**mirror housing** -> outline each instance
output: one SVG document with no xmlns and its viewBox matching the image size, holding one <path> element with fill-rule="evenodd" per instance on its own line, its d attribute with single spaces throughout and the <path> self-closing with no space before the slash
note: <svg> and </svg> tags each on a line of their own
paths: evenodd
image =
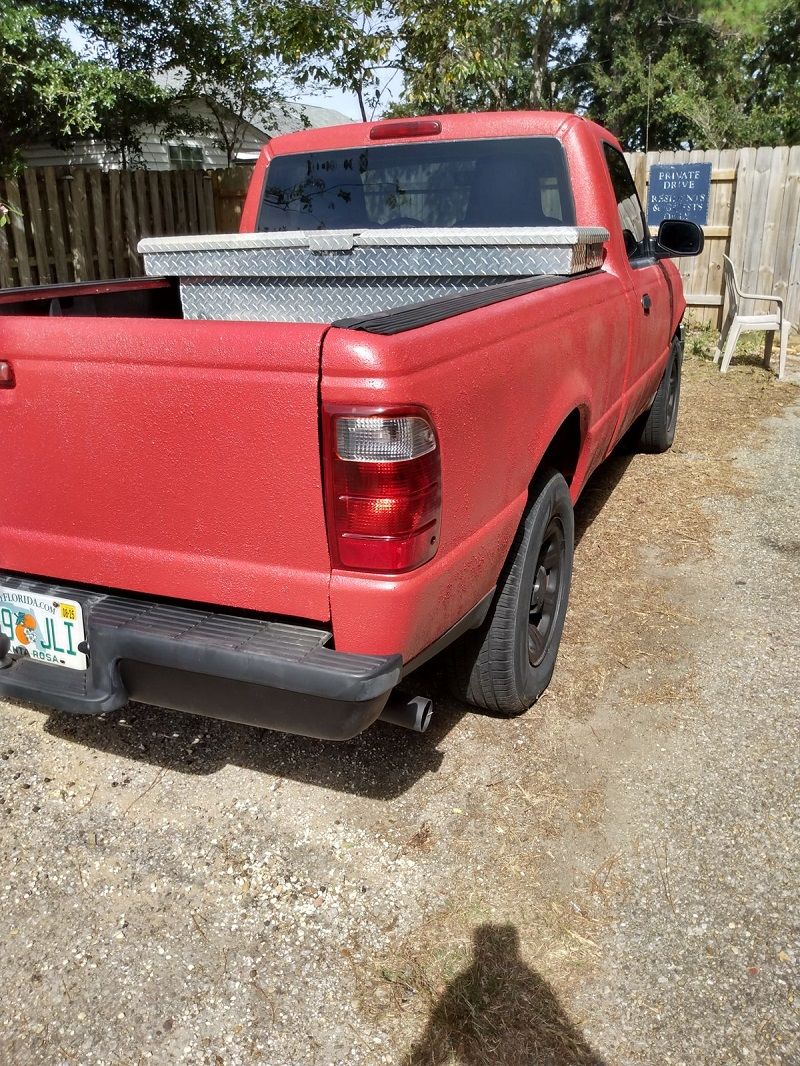
<svg viewBox="0 0 800 1066">
<path fill-rule="evenodd" d="M 665 219 L 660 224 L 657 236 L 653 246 L 653 252 L 656 259 L 679 257 L 698 256 L 704 248 L 704 234 L 702 228 L 695 223 L 690 221 L 675 219 Z"/>
</svg>

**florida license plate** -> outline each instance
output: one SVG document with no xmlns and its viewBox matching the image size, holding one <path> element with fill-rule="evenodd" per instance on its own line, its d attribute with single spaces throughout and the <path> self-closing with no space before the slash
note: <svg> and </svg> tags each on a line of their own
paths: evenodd
<svg viewBox="0 0 800 1066">
<path fill-rule="evenodd" d="M 0 629 L 10 640 L 10 651 L 12 655 L 29 657 L 41 662 L 81 670 L 87 669 L 87 658 L 81 648 L 85 639 L 83 612 L 81 605 L 77 601 L 0 586 Z"/>
</svg>

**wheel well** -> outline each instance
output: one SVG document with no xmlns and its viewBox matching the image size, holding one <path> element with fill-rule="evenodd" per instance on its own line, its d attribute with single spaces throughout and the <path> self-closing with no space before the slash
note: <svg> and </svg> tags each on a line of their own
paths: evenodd
<svg viewBox="0 0 800 1066">
<path fill-rule="evenodd" d="M 540 468 L 547 466 L 560 471 L 569 485 L 575 473 L 580 453 L 582 440 L 581 429 L 581 418 L 579 410 L 575 408 L 560 426 L 541 460 Z"/>
</svg>

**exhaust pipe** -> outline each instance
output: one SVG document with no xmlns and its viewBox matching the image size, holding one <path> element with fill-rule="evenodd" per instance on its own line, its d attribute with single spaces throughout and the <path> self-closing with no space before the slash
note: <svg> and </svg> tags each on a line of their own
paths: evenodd
<svg viewBox="0 0 800 1066">
<path fill-rule="evenodd" d="M 409 697 L 401 693 L 393 693 L 380 716 L 380 720 L 420 733 L 425 733 L 430 723 L 433 712 L 433 701 L 429 698 L 420 696 Z"/>
</svg>

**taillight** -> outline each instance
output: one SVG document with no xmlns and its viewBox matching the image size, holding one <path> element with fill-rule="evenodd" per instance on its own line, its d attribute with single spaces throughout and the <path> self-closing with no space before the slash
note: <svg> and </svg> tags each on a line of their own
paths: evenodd
<svg viewBox="0 0 800 1066">
<path fill-rule="evenodd" d="M 441 465 L 437 438 L 428 414 L 419 408 L 408 408 L 384 410 L 330 408 L 325 411 L 325 461 L 329 540 L 335 564 L 343 568 L 387 572 L 412 570 L 432 558 L 438 548 L 441 512 Z"/>
</svg>

